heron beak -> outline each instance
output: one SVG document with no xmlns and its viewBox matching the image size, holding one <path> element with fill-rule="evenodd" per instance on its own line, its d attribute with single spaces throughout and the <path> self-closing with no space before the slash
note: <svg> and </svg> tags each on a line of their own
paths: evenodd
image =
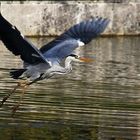
<svg viewBox="0 0 140 140">
<path fill-rule="evenodd" d="M 89 58 L 81 57 L 77 58 L 82 62 L 88 62 L 86 63 L 90 62 L 93 62 L 93 59 Z"/>
</svg>

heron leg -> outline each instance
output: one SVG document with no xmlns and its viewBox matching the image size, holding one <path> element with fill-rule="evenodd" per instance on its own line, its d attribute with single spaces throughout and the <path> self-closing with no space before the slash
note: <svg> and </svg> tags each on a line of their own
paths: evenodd
<svg viewBox="0 0 140 140">
<path fill-rule="evenodd" d="M 21 94 L 19 102 L 13 107 L 12 112 L 12 117 L 18 109 L 20 105 L 23 98 L 24 94 L 26 90 L 29 85 L 27 83 L 23 86 L 21 87 L 23 87 L 22 94 Z"/>
<path fill-rule="evenodd" d="M 14 93 L 15 93 L 15 92 L 17 89 L 18 88 L 21 86 L 21 82 L 17 82 L 19 83 L 13 88 L 15 89 L 12 89 L 12 90 L 8 95 L 3 98 L 0 104 L 0 107 L 2 107 L 2 106 L 10 96 Z"/>
<path fill-rule="evenodd" d="M 28 87 L 32 84 L 38 81 L 39 80 L 41 79 L 39 78 L 35 79 L 35 80 L 31 82 L 27 81 L 24 81 L 24 84 L 23 81 L 20 85 L 20 87 L 23 87 L 22 94 L 21 94 L 19 102 L 13 107 L 12 111 L 12 115 L 13 117 L 15 113 L 18 109 L 20 105 L 23 98 L 25 92 Z"/>
</svg>

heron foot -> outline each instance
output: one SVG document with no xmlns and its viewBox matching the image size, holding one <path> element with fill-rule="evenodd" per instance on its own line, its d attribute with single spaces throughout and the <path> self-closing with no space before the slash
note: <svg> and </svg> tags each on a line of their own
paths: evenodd
<svg viewBox="0 0 140 140">
<path fill-rule="evenodd" d="M 23 81 L 19 81 L 18 83 L 14 88 L 13 90 L 12 88 L 12 90 L 8 95 L 3 98 L 0 104 L 0 107 L 4 106 L 3 105 L 12 94 L 16 92 L 15 91 L 19 88 L 23 87 L 23 91 L 22 94 L 24 94 L 25 90 L 27 87 L 28 86 L 29 86 L 27 81 L 23 80 L 25 81 L 21 80 Z M 17 105 L 15 106 L 12 112 L 16 112 L 17 108 L 18 110 L 18 106 L 19 106 L 21 101 L 20 101 L 19 100 L 19 105 Z M 20 97 L 20 100 L 23 98 L 21 97 Z M 21 96 L 22 96 L 22 95 L 21 94 Z M 16 108 L 16 106 L 17 106 L 17 107 Z"/>
<path fill-rule="evenodd" d="M 8 95 L 3 98 L 0 104 L 0 107 L 4 106 L 3 105 L 12 94 L 15 93 L 15 92 L 18 88 L 23 87 L 23 88 L 27 86 L 28 84 L 28 82 L 26 81 L 19 81 L 18 83 L 14 88 L 13 90 L 12 88 L 12 90 Z"/>
<path fill-rule="evenodd" d="M 0 104 L 0 107 L 2 107 L 4 103 L 5 101 L 6 103 L 6 101 L 8 97 L 9 96 L 5 96 L 2 100 Z"/>
<path fill-rule="evenodd" d="M 6 101 L 16 90 L 16 89 L 20 86 L 18 82 L 17 86 L 15 86 L 13 90 L 6 96 L 3 98 L 0 104 L 0 107 L 4 106 L 3 105 Z"/>
</svg>

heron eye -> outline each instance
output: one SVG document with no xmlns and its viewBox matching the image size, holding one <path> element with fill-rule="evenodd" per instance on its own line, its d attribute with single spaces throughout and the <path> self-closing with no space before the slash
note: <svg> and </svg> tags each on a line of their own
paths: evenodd
<svg viewBox="0 0 140 140">
<path fill-rule="evenodd" d="M 79 59 L 78 58 L 80 57 L 76 55 L 75 58 Z"/>
</svg>

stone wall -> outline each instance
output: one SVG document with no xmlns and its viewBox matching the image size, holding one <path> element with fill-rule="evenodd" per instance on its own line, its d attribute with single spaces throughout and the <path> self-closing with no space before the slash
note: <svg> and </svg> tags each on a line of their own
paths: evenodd
<svg viewBox="0 0 140 140">
<path fill-rule="evenodd" d="M 111 3 L 107 2 L 110 0 L 105 0 L 107 1 L 105 2 L 101 1 L 99 2 L 85 1 L 78 2 L 74 1 L 39 1 L 11 2 L 6 1 L 0 3 L 0 8 L 1 12 L 5 18 L 15 25 L 22 31 L 22 33 L 28 36 L 55 36 L 61 34 L 61 33 L 72 25 L 81 21 L 85 19 L 87 19 L 91 18 L 95 16 L 100 16 L 104 17 L 109 18 L 111 22 L 106 30 L 103 35 L 140 35 L 140 3 L 136 0 L 132 0 L 130 3 L 130 0 L 126 0 L 121 3 L 117 0 L 118 2 L 116 3 Z"/>
</svg>

